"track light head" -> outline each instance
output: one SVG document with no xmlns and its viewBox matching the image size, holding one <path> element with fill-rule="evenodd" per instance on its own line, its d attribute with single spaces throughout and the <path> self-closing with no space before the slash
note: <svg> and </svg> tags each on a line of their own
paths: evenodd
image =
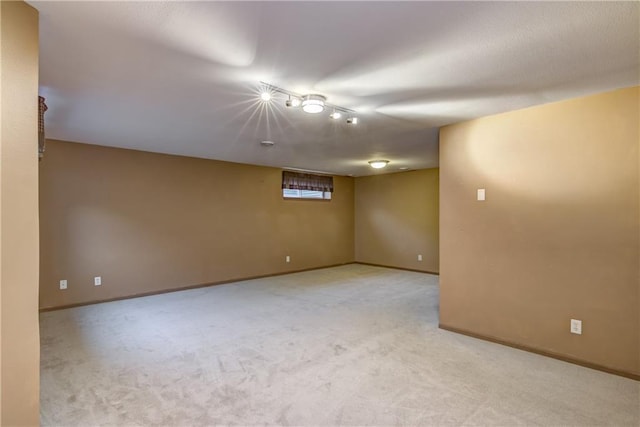
<svg viewBox="0 0 640 427">
<path fill-rule="evenodd" d="M 328 116 L 331 118 L 336 120 L 342 117 L 342 115 L 339 111 L 335 111 L 335 110 Z"/>
<path fill-rule="evenodd" d="M 285 103 L 286 107 L 290 108 L 291 107 L 299 107 L 301 102 L 299 98 L 289 96 Z"/>
<path fill-rule="evenodd" d="M 261 92 L 260 97 L 262 101 L 266 102 L 270 101 L 272 97 L 271 93 L 265 90 Z"/>
<path fill-rule="evenodd" d="M 358 118 L 356 117 L 350 117 L 346 119 L 347 124 L 351 124 L 355 125 L 358 124 Z"/>
</svg>

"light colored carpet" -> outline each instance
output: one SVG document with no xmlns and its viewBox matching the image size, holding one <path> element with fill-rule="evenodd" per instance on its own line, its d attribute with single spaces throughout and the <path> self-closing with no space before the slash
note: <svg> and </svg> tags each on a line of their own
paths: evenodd
<svg viewBox="0 0 640 427">
<path fill-rule="evenodd" d="M 639 425 L 640 385 L 634 381 L 438 329 L 438 278 L 431 275 L 359 265 L 346 266 L 46 313 L 42 314 L 41 420 L 43 425 L 78 426 L 103 425 L 142 425 L 187 426 L 225 424 L 248 425 L 374 425 L 503 426 L 530 425 L 564 426 Z"/>
</svg>

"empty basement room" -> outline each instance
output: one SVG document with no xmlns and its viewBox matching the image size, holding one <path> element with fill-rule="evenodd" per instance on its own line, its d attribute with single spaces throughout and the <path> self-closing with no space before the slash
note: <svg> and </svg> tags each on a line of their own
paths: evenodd
<svg viewBox="0 0 640 427">
<path fill-rule="evenodd" d="M 0 148 L 0 424 L 6 426 L 211 426 L 215 425 L 378 426 L 639 426 L 640 410 L 640 2 L 103 2 L 1 1 L 0 5 L 2 130 Z"/>
</svg>

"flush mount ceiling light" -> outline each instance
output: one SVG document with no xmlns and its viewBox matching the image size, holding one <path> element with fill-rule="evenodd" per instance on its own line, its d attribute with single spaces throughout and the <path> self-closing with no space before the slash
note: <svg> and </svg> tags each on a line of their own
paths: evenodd
<svg viewBox="0 0 640 427">
<path fill-rule="evenodd" d="M 350 109 L 333 104 L 328 103 L 327 99 L 324 95 L 316 94 L 310 94 L 302 95 L 261 81 L 262 89 L 260 93 L 260 99 L 265 102 L 273 101 L 273 95 L 277 93 L 288 95 L 284 106 L 291 108 L 301 106 L 303 111 L 310 114 L 318 114 L 322 112 L 327 108 L 333 112 L 328 116 L 336 120 L 340 118 L 345 114 L 347 115 L 346 124 L 358 124 L 358 119 L 355 115 L 355 111 Z"/>
<path fill-rule="evenodd" d="M 305 95 L 302 99 L 302 109 L 306 112 L 312 114 L 316 114 L 321 112 L 324 110 L 326 99 L 323 95 L 312 94 L 310 95 Z"/>
<path fill-rule="evenodd" d="M 375 169 L 380 169 L 385 167 L 389 162 L 388 160 L 373 160 L 368 162 L 371 167 Z"/>
</svg>

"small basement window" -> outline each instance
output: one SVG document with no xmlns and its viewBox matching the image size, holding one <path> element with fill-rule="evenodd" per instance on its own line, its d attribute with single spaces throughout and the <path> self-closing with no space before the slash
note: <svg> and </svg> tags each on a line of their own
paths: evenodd
<svg viewBox="0 0 640 427">
<path fill-rule="evenodd" d="M 320 199 L 331 200 L 331 192 L 327 192 L 312 190 L 282 189 L 283 197 L 286 198 L 311 199 Z"/>
<path fill-rule="evenodd" d="M 333 177 L 331 176 L 310 174 L 287 171 L 283 171 L 282 180 L 282 193 L 284 198 L 299 199 L 331 200 L 333 189 Z"/>
</svg>

